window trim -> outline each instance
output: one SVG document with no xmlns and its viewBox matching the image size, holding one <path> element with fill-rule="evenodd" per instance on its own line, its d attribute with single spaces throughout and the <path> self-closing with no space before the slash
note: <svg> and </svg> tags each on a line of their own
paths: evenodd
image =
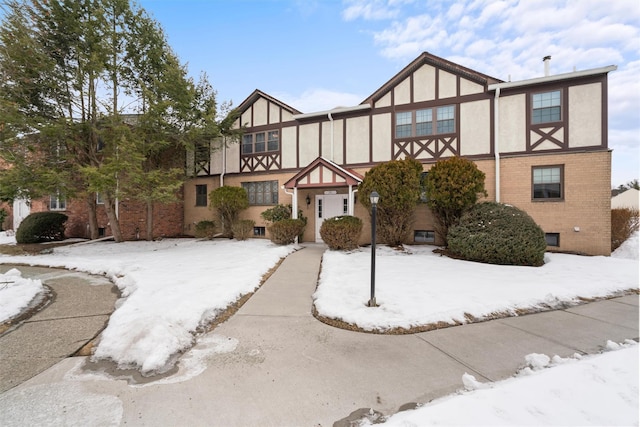
<svg viewBox="0 0 640 427">
<path fill-rule="evenodd" d="M 63 194 L 62 196 L 59 191 L 54 194 L 50 194 L 49 199 L 49 210 L 52 211 L 63 211 L 67 210 L 67 203 L 66 198 Z M 55 201 L 55 208 L 54 205 L 54 199 Z"/>
<path fill-rule="evenodd" d="M 553 89 L 531 93 L 530 96 L 529 108 L 530 114 L 530 125 L 538 127 L 547 127 L 558 123 L 562 123 L 564 119 L 564 110 L 563 106 L 564 102 L 564 93 L 562 88 L 558 88 Z M 554 106 L 546 107 L 534 108 L 534 97 L 537 95 L 550 94 L 554 92 L 559 92 L 559 106 L 560 112 L 558 120 L 534 122 L 534 111 L 543 109 L 547 108 L 551 108 Z"/>
<path fill-rule="evenodd" d="M 456 135 L 458 131 L 457 127 L 458 115 L 458 104 L 446 104 L 409 110 L 395 111 L 393 117 L 393 138 L 397 139 L 418 138 L 439 136 Z M 452 132 L 438 132 L 438 122 L 453 121 Z M 453 118 L 444 120 L 438 120 L 438 112 L 446 108 L 450 108 L 453 113 Z M 424 111 L 431 111 L 431 121 L 417 121 L 418 117 L 417 113 Z M 431 133 L 422 133 L 418 134 L 418 123 L 426 126 L 430 123 Z M 398 116 L 401 115 L 405 116 L 410 113 L 410 123 L 398 122 Z M 408 125 L 411 128 L 408 136 L 398 136 L 398 131 L 401 126 L 405 133 Z"/>
<path fill-rule="evenodd" d="M 250 206 L 271 206 L 279 204 L 279 185 L 277 180 L 267 180 L 265 181 L 259 181 L 241 182 L 241 186 L 246 190 Z M 272 188 L 268 191 L 263 190 L 262 195 L 270 195 L 271 197 L 270 202 L 265 202 L 263 196 L 263 201 L 259 203 L 256 201 L 257 189 L 252 189 L 258 186 L 261 182 L 263 185 L 268 184 Z M 252 196 L 254 200 L 252 202 Z"/>
<path fill-rule="evenodd" d="M 545 241 L 548 247 L 560 247 L 560 233 L 555 232 L 553 233 L 545 233 Z M 549 237 L 554 237 L 556 240 L 556 244 L 550 244 L 548 239 L 546 238 Z"/>
<path fill-rule="evenodd" d="M 208 191 L 207 184 L 196 184 L 195 187 L 195 206 L 198 207 L 206 207 L 208 204 Z M 198 190 L 203 188 L 204 186 L 204 193 L 199 193 Z M 202 199 L 204 196 L 204 205 Z"/>
<path fill-rule="evenodd" d="M 280 129 L 272 129 L 258 132 L 247 133 L 242 136 L 242 140 L 240 145 L 241 156 L 249 156 L 262 155 L 279 152 L 281 148 L 280 139 Z M 259 144 L 265 148 L 258 150 L 256 148 L 256 144 Z M 258 135 L 262 135 L 262 139 L 258 142 Z M 246 151 L 248 147 L 250 147 L 250 151 Z"/>
<path fill-rule="evenodd" d="M 553 202 L 564 201 L 565 195 L 565 189 L 564 164 L 557 164 L 555 165 L 544 165 L 532 166 L 531 171 L 531 198 L 532 202 Z M 541 169 L 551 169 L 554 168 L 558 168 L 560 173 L 560 197 L 535 197 L 535 187 L 536 183 L 534 181 L 534 171 Z M 540 184 L 546 184 L 544 183 L 537 183 Z"/>
</svg>

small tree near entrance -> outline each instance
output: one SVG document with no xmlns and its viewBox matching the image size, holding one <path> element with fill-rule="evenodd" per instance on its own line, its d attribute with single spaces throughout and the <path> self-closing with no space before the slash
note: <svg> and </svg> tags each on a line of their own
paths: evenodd
<svg viewBox="0 0 640 427">
<path fill-rule="evenodd" d="M 439 223 L 436 231 L 446 244 L 448 229 L 452 226 L 458 224 L 463 214 L 476 204 L 479 196 L 487 196 L 484 183 L 485 175 L 472 161 L 459 157 L 453 157 L 448 159 L 439 161 L 430 169 L 425 180 L 425 188 L 427 199 L 427 204 Z"/>
<path fill-rule="evenodd" d="M 396 160 L 377 165 L 368 171 L 358 188 L 359 199 L 370 212 L 371 205 L 369 196 L 373 190 L 377 191 L 380 197 L 377 207 L 377 224 L 379 236 L 384 243 L 393 246 L 402 245 L 412 229 L 415 210 L 419 202 L 421 189 L 420 182 L 420 175 L 422 171 L 422 164 L 413 158 L 406 158 L 402 160 Z"/>
<path fill-rule="evenodd" d="M 247 193 L 245 189 L 241 187 L 229 186 L 222 186 L 212 191 L 209 196 L 211 201 L 211 207 L 217 211 L 221 226 L 223 235 L 229 237 L 233 237 L 232 226 L 237 219 L 240 212 L 249 206 L 249 202 Z"/>
</svg>

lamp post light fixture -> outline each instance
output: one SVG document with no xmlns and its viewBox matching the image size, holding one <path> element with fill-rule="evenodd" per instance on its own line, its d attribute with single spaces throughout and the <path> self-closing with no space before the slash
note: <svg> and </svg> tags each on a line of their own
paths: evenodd
<svg viewBox="0 0 640 427">
<path fill-rule="evenodd" d="M 376 241 L 376 223 L 377 205 L 380 197 L 378 193 L 374 190 L 370 195 L 370 199 L 372 212 L 371 227 L 371 290 L 370 299 L 368 303 L 368 307 L 376 307 L 375 290 L 375 263 Z"/>
</svg>

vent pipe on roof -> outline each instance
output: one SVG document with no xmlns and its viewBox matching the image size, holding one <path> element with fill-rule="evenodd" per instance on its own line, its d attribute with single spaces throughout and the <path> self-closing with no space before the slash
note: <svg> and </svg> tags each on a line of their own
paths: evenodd
<svg viewBox="0 0 640 427">
<path fill-rule="evenodd" d="M 548 55 L 543 58 L 544 66 L 544 77 L 549 76 L 549 67 L 551 58 L 552 57 Z"/>
</svg>

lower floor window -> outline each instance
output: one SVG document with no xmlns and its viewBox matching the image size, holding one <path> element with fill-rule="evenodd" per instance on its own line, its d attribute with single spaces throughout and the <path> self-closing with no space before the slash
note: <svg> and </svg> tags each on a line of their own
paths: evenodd
<svg viewBox="0 0 640 427">
<path fill-rule="evenodd" d="M 50 199 L 49 208 L 51 210 L 65 210 L 66 208 L 66 198 L 59 193 L 54 194 L 50 195 Z"/>
<path fill-rule="evenodd" d="M 250 205 L 274 205 L 278 204 L 278 181 L 260 181 L 256 182 L 244 182 L 240 185 L 247 191 Z"/>
<path fill-rule="evenodd" d="M 547 246 L 550 246 L 559 247 L 559 233 L 545 233 L 545 238 Z"/>
<path fill-rule="evenodd" d="M 257 226 L 253 227 L 253 236 L 256 237 L 264 237 L 265 235 L 265 227 L 261 226 Z"/>
<path fill-rule="evenodd" d="M 419 243 L 434 243 L 435 241 L 435 233 L 434 231 L 426 230 L 415 230 L 414 233 L 414 242 Z"/>
</svg>

